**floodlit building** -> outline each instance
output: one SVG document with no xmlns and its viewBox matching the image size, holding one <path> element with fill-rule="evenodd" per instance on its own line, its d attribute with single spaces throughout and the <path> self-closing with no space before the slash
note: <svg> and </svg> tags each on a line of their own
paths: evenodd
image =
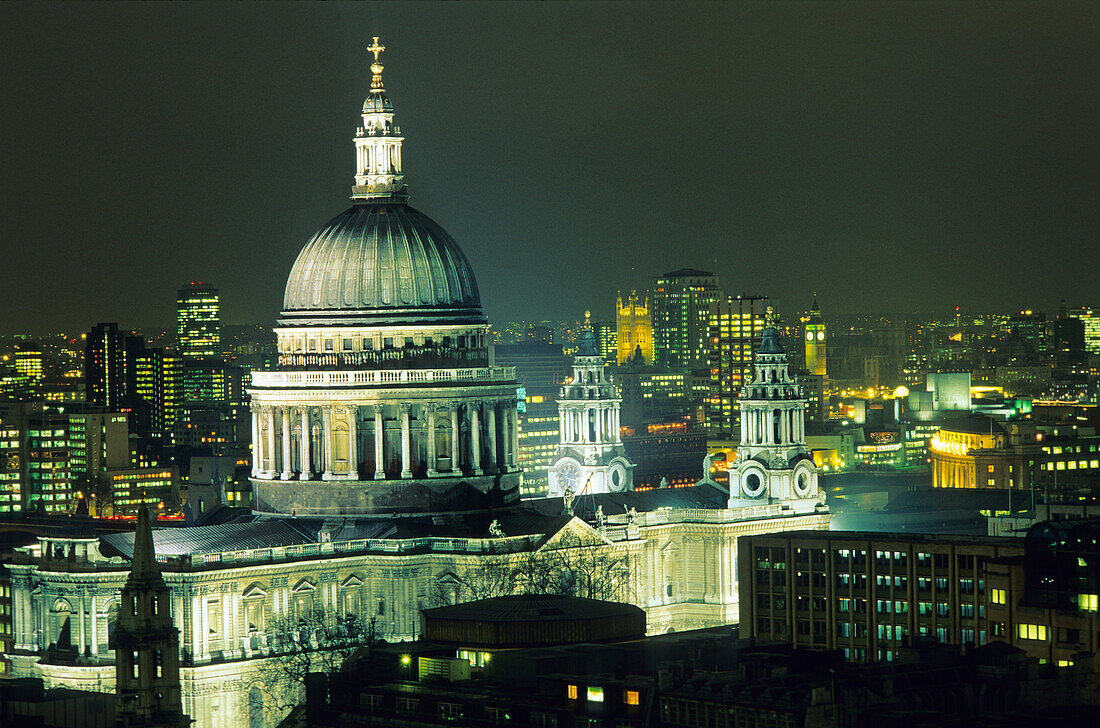
<svg viewBox="0 0 1100 728">
<path fill-rule="evenodd" d="M 201 514 L 205 526 L 157 529 L 151 533 L 173 623 L 178 630 L 182 710 L 201 728 L 271 725 L 285 714 L 255 685 L 267 667 L 295 648 L 273 637 L 275 625 L 305 619 L 315 612 L 369 618 L 376 636 L 394 642 L 417 638 L 421 609 L 483 597 L 485 565 L 517 569 L 531 559 L 612 567 L 584 580 L 645 611 L 650 631 L 658 634 L 737 622 L 736 537 L 748 533 L 829 527 L 825 508 L 797 508 L 763 499 L 728 507 L 728 492 L 711 484 L 633 492 L 618 436 L 618 400 L 590 328 L 580 335 L 573 376 L 561 400 L 568 427 L 560 444 L 579 467 L 602 473 L 612 492 L 519 501 L 517 383 L 513 369 L 492 364 L 488 330 L 472 268 L 452 238 L 427 216 L 409 206 L 402 168 L 402 137 L 382 84 L 377 37 L 372 83 L 355 140 L 356 171 L 350 208 L 333 218 L 303 247 L 289 275 L 279 324 L 277 369 L 251 373 L 252 512 L 226 509 L 226 500 Z M 11 574 L 14 638 L 9 654 L 13 674 L 90 690 L 146 689 L 118 677 L 109 637 L 128 622 L 128 571 L 147 549 L 130 534 L 72 533 L 40 537 L 4 562 Z"/>
<path fill-rule="evenodd" d="M 652 311 L 648 300 L 641 299 L 636 291 L 632 291 L 624 301 L 621 292 L 616 300 L 616 327 L 617 357 L 615 363 L 622 365 L 633 359 L 639 353 L 646 364 L 654 364 L 654 352 Z"/>
<path fill-rule="evenodd" d="M 548 471 L 548 493 L 551 498 L 578 495 L 633 490 L 633 465 L 626 457 L 620 434 L 620 400 L 617 387 L 611 380 L 598 349 L 598 343 L 590 325 L 586 325 L 579 336 L 577 353 L 573 363 L 573 375 L 562 387 L 558 398 L 560 443 L 557 454 Z"/>
<path fill-rule="evenodd" d="M 827 328 L 823 321 L 815 294 L 810 310 L 802 320 L 805 343 L 805 368 L 812 375 L 827 378 Z"/>
</svg>

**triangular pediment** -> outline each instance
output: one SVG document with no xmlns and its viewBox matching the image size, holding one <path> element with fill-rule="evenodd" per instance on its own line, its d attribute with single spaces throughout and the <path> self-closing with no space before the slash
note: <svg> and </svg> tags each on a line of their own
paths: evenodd
<svg viewBox="0 0 1100 728">
<path fill-rule="evenodd" d="M 344 588 L 362 586 L 363 582 L 357 575 L 351 574 L 345 579 L 340 583 L 340 587 Z"/>
<path fill-rule="evenodd" d="M 266 597 L 268 592 L 257 583 L 253 581 L 242 593 L 242 598 L 247 598 Z"/>
<path fill-rule="evenodd" d="M 292 591 L 293 593 L 312 592 L 316 590 L 316 585 L 315 585 L 306 579 L 302 579 L 293 587 Z"/>
<path fill-rule="evenodd" d="M 606 545 L 612 543 L 588 523 L 577 517 L 573 517 L 560 529 L 548 538 L 538 550 L 543 551 L 584 546 Z"/>
</svg>

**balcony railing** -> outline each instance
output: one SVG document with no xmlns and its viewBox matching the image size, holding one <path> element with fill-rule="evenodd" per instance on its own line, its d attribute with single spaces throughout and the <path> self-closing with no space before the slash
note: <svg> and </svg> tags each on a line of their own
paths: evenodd
<svg viewBox="0 0 1100 728">
<path fill-rule="evenodd" d="M 423 384 L 453 382 L 507 382 L 515 379 L 515 367 L 480 367 L 476 368 L 446 369 L 365 370 L 357 371 L 277 371 L 273 372 L 257 371 L 252 373 L 252 387 L 317 387 L 390 386 L 404 384 Z"/>
</svg>

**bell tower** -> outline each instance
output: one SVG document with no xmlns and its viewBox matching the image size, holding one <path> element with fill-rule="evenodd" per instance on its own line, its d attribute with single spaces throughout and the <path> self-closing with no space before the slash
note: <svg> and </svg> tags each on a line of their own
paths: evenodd
<svg viewBox="0 0 1100 728">
<path fill-rule="evenodd" d="M 815 295 L 809 312 L 802 320 L 804 324 L 805 350 L 805 365 L 810 374 L 827 377 L 827 361 L 826 357 L 827 333 Z"/>
<path fill-rule="evenodd" d="M 117 626 L 111 640 L 111 648 L 115 651 L 117 706 L 116 725 L 120 728 L 181 728 L 191 723 L 182 710 L 179 655 L 179 633 L 174 625 L 170 612 L 170 592 L 162 577 L 155 558 L 149 511 L 143 508 L 139 511 L 131 570 L 122 592 Z"/>
<path fill-rule="evenodd" d="M 578 348 L 573 365 L 573 375 L 559 391 L 559 441 L 558 452 L 548 471 L 548 496 L 561 497 L 568 492 L 579 495 L 633 490 L 633 465 L 626 457 L 619 430 L 621 398 L 617 387 L 608 376 L 590 320 L 590 312 L 585 311 L 586 321 L 578 340 Z"/>
<path fill-rule="evenodd" d="M 825 507 L 825 496 L 818 488 L 818 471 L 805 441 L 805 402 L 801 386 L 791 377 L 787 357 L 774 324 L 773 313 L 769 306 L 767 321 L 753 364 L 753 376 L 742 389 L 740 398 L 741 418 L 741 440 L 737 454 L 736 469 L 731 472 L 729 508 L 777 503 L 796 512 L 810 512 Z"/>
</svg>

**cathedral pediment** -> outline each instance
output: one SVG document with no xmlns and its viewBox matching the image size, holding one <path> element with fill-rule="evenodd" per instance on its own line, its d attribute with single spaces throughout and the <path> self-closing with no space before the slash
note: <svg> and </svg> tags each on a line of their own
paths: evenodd
<svg viewBox="0 0 1100 728">
<path fill-rule="evenodd" d="M 586 546 L 605 545 L 611 542 L 590 525 L 579 518 L 574 517 L 562 528 L 548 539 L 538 550 L 542 551 Z"/>
</svg>

